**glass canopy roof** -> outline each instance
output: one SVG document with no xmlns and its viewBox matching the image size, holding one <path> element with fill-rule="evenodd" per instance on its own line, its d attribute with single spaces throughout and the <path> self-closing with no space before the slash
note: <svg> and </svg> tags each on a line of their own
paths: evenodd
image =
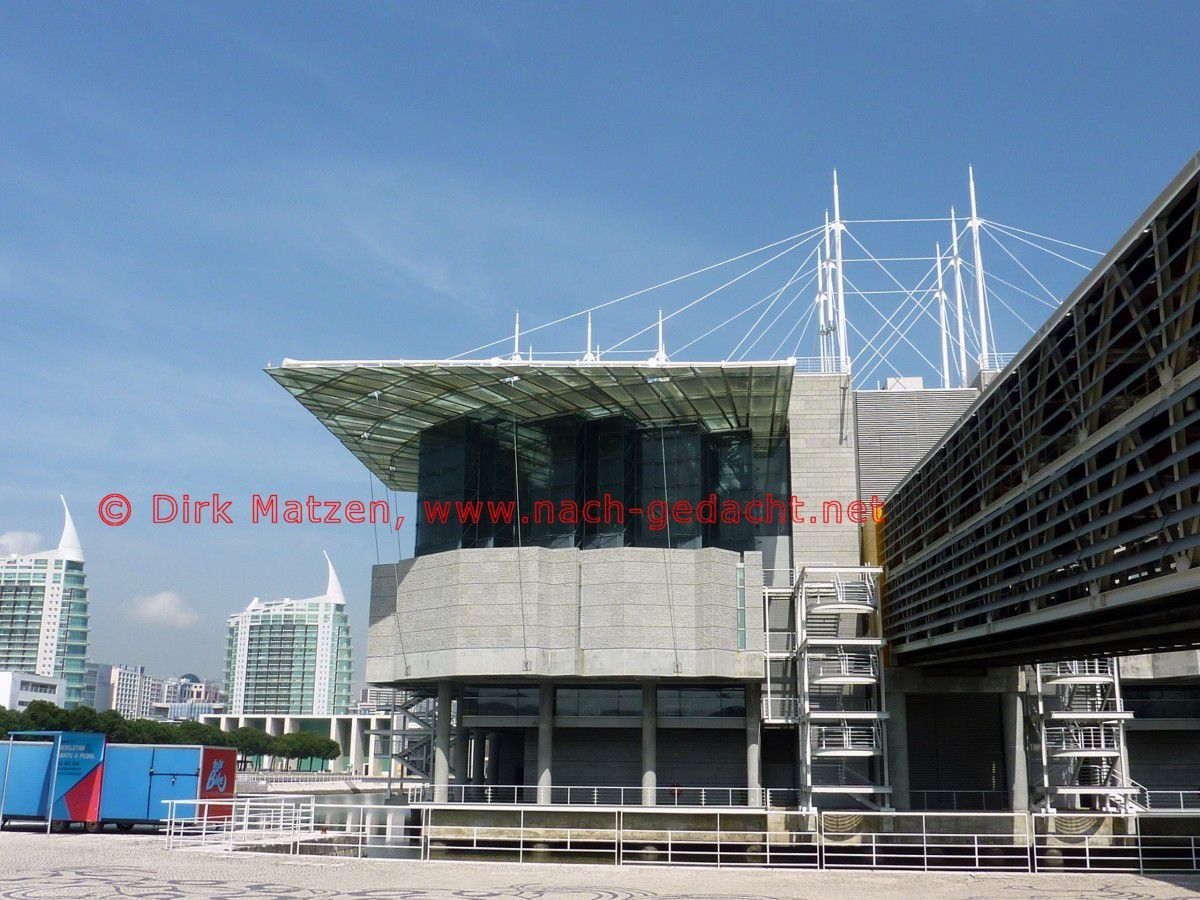
<svg viewBox="0 0 1200 900">
<path fill-rule="evenodd" d="M 541 362 L 502 359 L 486 361 L 286 361 L 265 371 L 314 415 L 386 485 L 395 490 L 416 491 L 420 432 L 464 416 L 480 420 L 501 418 L 532 422 L 568 415 L 596 418 L 623 415 L 642 425 L 691 422 L 713 432 L 748 429 L 758 437 L 776 439 L 786 433 L 787 409 L 795 369 L 793 361 L 722 363 Z"/>
</svg>

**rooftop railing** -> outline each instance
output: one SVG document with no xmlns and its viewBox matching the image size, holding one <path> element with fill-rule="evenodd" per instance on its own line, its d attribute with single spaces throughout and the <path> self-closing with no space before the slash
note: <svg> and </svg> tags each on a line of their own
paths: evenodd
<svg viewBox="0 0 1200 900">
<path fill-rule="evenodd" d="M 1039 664 L 1040 672 L 1043 679 L 1053 679 L 1073 677 L 1112 677 L 1115 673 L 1115 664 L 1112 658 L 1097 658 L 1081 660 L 1065 660 Z"/>
</svg>

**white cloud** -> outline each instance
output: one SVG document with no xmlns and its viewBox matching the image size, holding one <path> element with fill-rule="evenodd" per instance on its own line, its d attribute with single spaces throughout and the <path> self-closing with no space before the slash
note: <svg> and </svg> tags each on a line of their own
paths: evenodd
<svg viewBox="0 0 1200 900">
<path fill-rule="evenodd" d="M 11 531 L 0 534 L 0 556 L 21 555 L 36 552 L 41 546 L 42 538 L 40 534 L 26 531 Z"/>
<path fill-rule="evenodd" d="M 182 629 L 195 624 L 199 619 L 199 615 L 180 594 L 172 591 L 162 591 L 154 594 L 134 597 L 126 601 L 126 608 L 130 616 L 139 622 L 158 627 L 173 629 Z"/>
</svg>

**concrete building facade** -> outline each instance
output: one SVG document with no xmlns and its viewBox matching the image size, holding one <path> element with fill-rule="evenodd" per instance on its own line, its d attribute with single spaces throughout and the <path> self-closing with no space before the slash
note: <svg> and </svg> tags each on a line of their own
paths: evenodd
<svg viewBox="0 0 1200 900">
<path fill-rule="evenodd" d="M 65 702 L 66 685 L 64 679 L 16 671 L 0 671 L 0 705 L 6 709 L 18 711 L 25 710 L 32 701 L 45 701 L 60 706 Z"/>
<path fill-rule="evenodd" d="M 721 788 L 751 805 L 780 805 L 808 809 L 1028 809 L 1031 806 L 1108 812 L 1146 808 L 1147 789 L 1130 771 L 1162 784 L 1192 776 L 1151 762 L 1132 708 L 1193 710 L 1191 659 L 1123 663 L 1085 650 L 1108 637 L 1078 625 L 1063 644 L 1071 610 L 1128 630 L 1138 645 L 1140 623 L 1120 610 L 1105 610 L 1104 590 L 1124 603 L 1144 603 L 1164 623 L 1170 600 L 1193 601 L 1199 543 L 1194 473 L 1200 439 L 1195 431 L 1195 398 L 1181 389 L 1200 382 L 1196 331 L 1197 159 L 1002 373 L 982 354 L 973 389 L 927 391 L 904 378 L 879 391 L 855 390 L 845 360 L 758 363 L 672 363 L 661 349 L 648 363 L 610 362 L 590 353 L 581 360 L 288 361 L 268 371 L 391 490 L 415 492 L 417 500 L 415 556 L 373 569 L 367 682 L 423 699 L 432 708 L 430 777 L 435 803 L 451 798 L 453 786 L 516 786 L 514 796 L 551 803 L 564 786 L 621 787 L 653 806 L 682 788 Z M 1046 505 L 1036 490 L 1080 504 L 1079 485 L 1098 485 L 1102 476 L 1156 487 L 1158 492 L 1129 499 L 1130 537 L 1138 554 L 1107 532 L 1114 516 L 1106 493 L 1086 489 L 1089 532 L 1069 508 Z M 1131 384 L 1144 395 L 1120 414 L 1119 428 L 1141 415 L 1153 433 L 1122 432 L 1104 421 L 1102 401 L 1119 402 Z M 732 501 L 742 517 L 699 515 L 705 500 Z M 995 636 L 1023 628 L 1038 636 L 1037 652 Z M 1085 552 L 1101 561 L 1090 588 L 1072 556 Z M 545 504 L 585 515 L 541 521 L 532 514 Z M 1104 453 L 1077 471 L 1066 466 L 1103 445 Z M 628 516 L 587 518 L 613 501 Z M 657 504 L 671 511 L 664 526 L 644 515 Z M 881 528 L 869 501 L 891 504 Z M 784 496 L 782 521 L 763 516 Z M 1175 691 L 1156 695 L 1170 667 Z M 1187 750 L 1191 737 L 1171 736 L 1171 746 Z M 1031 529 L 1013 532 L 1014 509 Z M 1172 497 L 1169 516 L 1154 497 Z M 1136 384 L 1121 361 L 1136 362 Z"/>
</svg>

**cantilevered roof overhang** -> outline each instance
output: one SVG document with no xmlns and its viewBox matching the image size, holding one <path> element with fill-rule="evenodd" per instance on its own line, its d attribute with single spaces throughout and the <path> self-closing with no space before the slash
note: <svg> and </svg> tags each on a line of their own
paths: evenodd
<svg viewBox="0 0 1200 900">
<path fill-rule="evenodd" d="M 725 363 L 489 360 L 477 361 L 300 361 L 285 359 L 282 365 L 265 370 L 319 420 L 386 485 L 394 490 L 416 491 L 420 435 L 424 430 L 462 418 L 478 420 L 501 419 L 530 423 L 567 415 L 598 419 L 621 414 L 642 425 L 692 421 L 711 432 L 749 429 L 757 437 L 776 440 L 786 434 L 788 405 L 795 361 Z"/>
</svg>

